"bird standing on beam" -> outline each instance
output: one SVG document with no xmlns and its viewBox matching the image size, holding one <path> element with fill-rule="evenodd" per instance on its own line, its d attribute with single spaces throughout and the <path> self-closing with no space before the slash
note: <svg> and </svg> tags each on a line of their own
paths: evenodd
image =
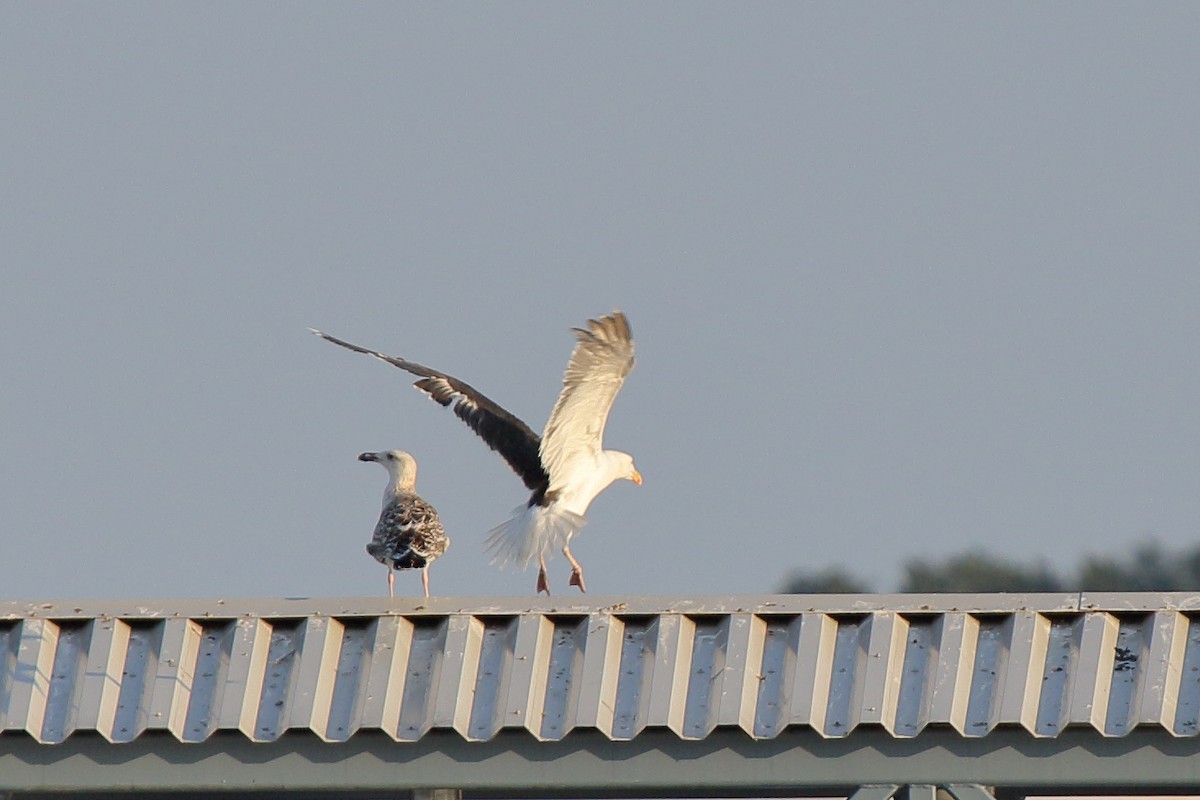
<svg viewBox="0 0 1200 800">
<path fill-rule="evenodd" d="M 389 482 L 384 493 L 382 510 L 371 541 L 366 547 L 368 554 L 387 567 L 389 597 L 394 597 L 394 570 L 420 569 L 425 597 L 430 597 L 428 568 L 431 563 L 446 552 L 450 543 L 436 509 L 415 492 L 417 467 L 415 459 L 408 452 L 393 450 L 380 452 L 364 452 L 357 457 L 360 461 L 381 463 L 389 472 Z"/>
<path fill-rule="evenodd" d="M 560 548 L 572 567 L 570 584 L 586 592 L 583 569 L 570 550 L 570 542 L 586 523 L 585 514 L 592 500 L 615 480 L 625 479 L 641 485 L 642 477 L 628 453 L 602 449 L 603 432 L 612 403 L 634 365 L 634 345 L 626 316 L 617 310 L 610 315 L 588 321 L 586 328 L 573 329 L 577 341 L 564 375 L 562 389 L 541 438 L 520 420 L 471 386 L 451 376 L 416 363 L 355 345 L 312 328 L 311 332 L 341 347 L 379 359 L 420 377 L 413 385 L 443 406 L 448 407 L 508 463 L 532 492 L 528 502 L 516 510 L 514 517 L 491 530 L 486 541 L 494 563 L 525 568 L 536 560 L 540 566 L 536 591 L 550 593 L 545 557 Z"/>
</svg>

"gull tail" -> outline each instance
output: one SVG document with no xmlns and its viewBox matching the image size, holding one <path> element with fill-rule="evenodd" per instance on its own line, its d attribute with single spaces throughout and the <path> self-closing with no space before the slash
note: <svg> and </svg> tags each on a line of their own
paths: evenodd
<svg viewBox="0 0 1200 800">
<path fill-rule="evenodd" d="M 490 531 L 485 542 L 486 549 L 491 555 L 490 563 L 500 566 L 524 569 L 537 560 L 563 548 L 586 525 L 586 518 L 572 512 L 539 505 L 524 505 L 514 511 L 513 517 Z"/>
</svg>

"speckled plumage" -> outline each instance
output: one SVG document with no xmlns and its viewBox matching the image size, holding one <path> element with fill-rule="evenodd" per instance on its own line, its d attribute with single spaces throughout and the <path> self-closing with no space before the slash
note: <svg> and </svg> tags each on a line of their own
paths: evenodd
<svg viewBox="0 0 1200 800">
<path fill-rule="evenodd" d="M 366 452 L 359 455 L 359 460 L 380 463 L 389 471 L 389 481 L 384 493 L 382 510 L 371 541 L 366 547 L 368 554 L 387 567 L 389 596 L 394 596 L 394 570 L 421 569 L 425 596 L 430 596 L 428 570 L 431 563 L 446 552 L 450 542 L 435 508 L 415 492 L 417 466 L 414 458 L 408 452 L 393 450 L 377 452 Z"/>
<path fill-rule="evenodd" d="M 352 344 L 315 329 L 311 332 L 344 348 L 382 360 L 419 377 L 414 386 L 452 411 L 508 463 L 532 492 L 527 504 L 517 509 L 513 518 L 491 530 L 485 542 L 494 563 L 524 568 L 536 560 L 539 565 L 537 592 L 549 592 L 545 558 L 553 549 L 560 548 L 572 567 L 570 583 L 585 591 L 582 567 L 570 551 L 570 540 L 584 527 L 587 508 L 597 495 L 618 478 L 643 483 L 629 453 L 603 449 L 603 434 L 611 405 L 634 365 L 634 344 L 629 324 L 623 313 L 615 311 L 610 315 L 588 320 L 586 328 L 573 328 L 577 340 L 563 379 L 563 388 L 540 438 L 529 426 L 465 382 L 417 363 Z"/>
<path fill-rule="evenodd" d="M 394 496 L 391 502 L 384 505 L 371 542 L 367 546 L 367 552 L 379 562 L 393 569 L 421 569 L 446 552 L 449 541 L 437 512 L 432 506 L 417 494 L 409 492 L 402 492 Z"/>
</svg>

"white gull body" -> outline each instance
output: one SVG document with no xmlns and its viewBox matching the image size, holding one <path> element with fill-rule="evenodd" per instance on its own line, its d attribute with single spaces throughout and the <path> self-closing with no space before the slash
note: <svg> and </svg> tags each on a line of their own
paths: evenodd
<svg viewBox="0 0 1200 800">
<path fill-rule="evenodd" d="M 570 551 L 570 542 L 586 523 L 585 514 L 593 499 L 618 478 L 641 484 L 642 479 L 629 453 L 602 448 L 604 428 L 614 399 L 634 365 L 634 344 L 626 317 L 618 311 L 574 329 L 577 341 L 564 375 L 562 390 L 540 438 L 523 422 L 471 386 L 451 376 L 410 361 L 364 348 L 313 329 L 314 333 L 331 342 L 384 361 L 421 377 L 413 384 L 443 406 L 447 406 L 507 461 L 532 492 L 530 499 L 509 520 L 493 529 L 486 539 L 495 564 L 526 568 L 536 560 L 539 565 L 537 591 L 550 593 L 545 559 L 559 548 L 572 566 L 570 583 L 585 591 L 582 567 Z"/>
</svg>

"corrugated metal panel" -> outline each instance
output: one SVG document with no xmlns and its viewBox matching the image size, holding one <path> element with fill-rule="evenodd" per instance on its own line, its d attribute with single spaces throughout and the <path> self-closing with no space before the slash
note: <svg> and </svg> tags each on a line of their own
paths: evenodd
<svg viewBox="0 0 1200 800">
<path fill-rule="evenodd" d="M 611 740 L 632 740 L 648 729 L 668 730 L 683 740 L 703 739 L 719 728 L 740 728 L 749 737 L 771 740 L 792 726 L 837 739 L 861 728 L 880 729 L 897 738 L 915 737 L 931 724 L 976 739 L 1001 727 L 1018 728 L 1035 737 L 1056 737 L 1069 727 L 1121 738 L 1137 728 L 1157 727 L 1181 738 L 1200 734 L 1200 594 L 1117 595 L 638 598 L 586 606 L 547 600 L 405 600 L 185 601 L 148 606 L 114 602 L 95 609 L 81 604 L 0 603 L 0 731 L 23 731 L 44 744 L 58 744 L 77 731 L 94 731 L 114 743 L 130 742 L 147 730 L 167 730 L 182 742 L 203 742 L 218 731 L 238 731 L 255 742 L 273 742 L 289 731 L 308 730 L 327 741 L 344 741 L 360 730 L 380 730 L 397 741 L 417 741 L 433 730 L 452 729 L 468 741 L 488 741 L 506 729 L 525 729 L 539 740 L 559 740 L 575 729 L 595 729 Z"/>
</svg>

